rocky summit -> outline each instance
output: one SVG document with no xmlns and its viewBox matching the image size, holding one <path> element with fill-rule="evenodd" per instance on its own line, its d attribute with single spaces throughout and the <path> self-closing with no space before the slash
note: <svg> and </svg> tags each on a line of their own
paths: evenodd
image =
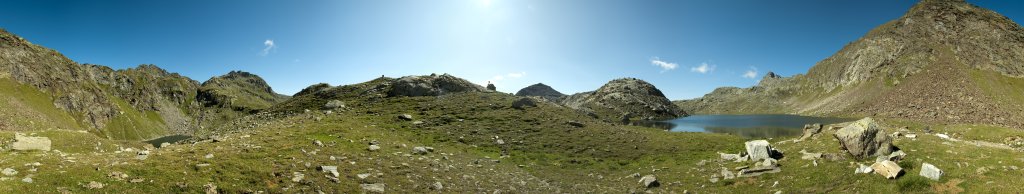
<svg viewBox="0 0 1024 194">
<path fill-rule="evenodd" d="M 562 97 L 566 95 L 562 93 L 549 86 L 542 83 L 538 83 L 526 87 L 521 89 L 514 94 L 517 96 L 536 96 L 544 98 L 550 101 L 556 101 Z"/>
<path fill-rule="evenodd" d="M 634 78 L 624 78 L 612 80 L 595 91 L 575 94 L 565 97 L 561 103 L 568 107 L 588 113 L 593 113 L 602 118 L 610 119 L 613 118 L 620 118 L 624 115 L 645 120 L 658 120 L 675 118 L 688 115 L 687 113 L 681 110 L 674 104 L 669 101 L 662 92 L 653 85 L 645 81 Z"/>
</svg>

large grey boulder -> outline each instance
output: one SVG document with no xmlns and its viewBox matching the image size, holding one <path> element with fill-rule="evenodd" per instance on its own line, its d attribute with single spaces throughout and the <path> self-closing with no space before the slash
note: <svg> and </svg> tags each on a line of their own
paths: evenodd
<svg viewBox="0 0 1024 194">
<path fill-rule="evenodd" d="M 779 156 L 777 151 L 773 149 L 767 140 L 752 140 L 754 141 L 749 141 L 745 143 L 747 153 L 751 161 L 758 161 L 766 159 L 772 159 Z"/>
<path fill-rule="evenodd" d="M 34 150 L 49 151 L 51 148 L 51 142 L 49 138 L 45 137 L 31 137 L 25 136 L 20 133 L 16 133 L 15 138 L 15 142 L 11 146 L 12 150 L 25 151 Z"/>
<path fill-rule="evenodd" d="M 928 178 L 932 180 L 939 180 L 941 177 L 943 173 L 944 172 L 940 169 L 931 164 L 927 163 L 923 163 L 919 175 Z"/>
<path fill-rule="evenodd" d="M 528 97 L 524 97 L 517 100 L 512 103 L 512 108 L 523 110 L 527 107 L 537 107 L 537 103 L 535 99 Z"/>
<path fill-rule="evenodd" d="M 864 118 L 838 130 L 834 135 L 844 149 L 856 158 L 861 159 L 882 155 L 888 155 L 893 152 L 894 148 L 891 137 L 885 134 L 879 126 L 870 118 Z"/>
</svg>

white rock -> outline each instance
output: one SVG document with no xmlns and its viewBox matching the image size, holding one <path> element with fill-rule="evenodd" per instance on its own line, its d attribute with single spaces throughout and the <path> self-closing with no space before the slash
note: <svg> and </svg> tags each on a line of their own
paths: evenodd
<svg viewBox="0 0 1024 194">
<path fill-rule="evenodd" d="M 749 141 L 745 143 L 747 152 L 750 160 L 755 161 L 759 161 L 764 159 L 771 158 L 774 149 L 772 148 L 767 140 L 752 140 L 754 141 Z"/>
<path fill-rule="evenodd" d="M 376 150 L 382 149 L 377 145 L 370 145 L 368 148 L 369 151 L 378 151 Z"/>
<path fill-rule="evenodd" d="M 928 163 L 923 163 L 919 175 L 933 180 L 939 180 L 944 172 L 940 169 L 939 169 L 933 165 Z"/>
<path fill-rule="evenodd" d="M 14 169 L 10 168 L 6 168 L 2 170 L 2 174 L 6 176 L 13 176 L 19 174 L 17 173 L 19 172 Z"/>
<path fill-rule="evenodd" d="M 855 170 L 855 173 L 859 174 L 860 173 L 869 173 L 873 172 L 873 169 L 869 166 L 863 165 L 865 164 L 859 164 L 858 162 L 859 167 Z"/>
<path fill-rule="evenodd" d="M 372 175 L 369 173 L 364 173 L 362 174 L 357 174 L 357 177 L 360 179 L 365 179 L 369 177 L 370 176 Z"/>
<path fill-rule="evenodd" d="M 293 172 L 293 176 L 292 181 L 295 182 L 299 182 L 303 180 L 305 175 L 299 172 Z"/>
<path fill-rule="evenodd" d="M 20 133 L 15 133 L 15 142 L 11 145 L 11 149 L 21 151 L 38 150 L 45 151 L 49 151 L 51 148 L 51 142 L 49 138 L 45 137 L 31 137 L 25 136 Z"/>
<path fill-rule="evenodd" d="M 427 148 L 423 147 L 414 147 L 412 153 L 415 154 L 426 154 L 430 151 Z"/>
<path fill-rule="evenodd" d="M 329 173 L 335 177 L 339 177 L 340 175 L 338 171 L 337 172 L 338 167 L 336 166 L 322 166 L 320 167 L 323 172 Z"/>
<path fill-rule="evenodd" d="M 384 193 L 385 191 L 385 185 L 382 183 L 376 183 L 374 184 L 361 184 L 360 186 L 365 192 L 374 193 Z"/>
<path fill-rule="evenodd" d="M 647 175 L 643 177 L 638 181 L 645 187 L 648 188 L 658 187 L 660 184 L 657 179 L 654 175 Z"/>
</svg>

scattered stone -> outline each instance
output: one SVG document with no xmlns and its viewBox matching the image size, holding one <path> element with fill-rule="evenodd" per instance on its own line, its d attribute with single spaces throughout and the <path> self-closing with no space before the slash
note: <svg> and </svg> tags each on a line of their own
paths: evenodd
<svg viewBox="0 0 1024 194">
<path fill-rule="evenodd" d="M 939 169 L 933 165 L 928 163 L 923 163 L 921 167 L 921 169 L 919 175 L 936 181 L 940 179 L 943 173 L 942 170 Z"/>
<path fill-rule="evenodd" d="M 11 149 L 21 151 L 39 150 L 44 151 L 49 151 L 51 148 L 51 142 L 49 138 L 45 137 L 31 137 L 25 136 L 20 133 L 15 133 L 15 142 L 11 145 Z"/>
<path fill-rule="evenodd" d="M 30 175 L 25 177 L 21 180 L 21 181 L 25 183 L 32 183 L 34 182 L 32 176 Z"/>
<path fill-rule="evenodd" d="M 755 161 L 759 161 L 765 159 L 769 159 L 778 157 L 778 152 L 772 148 L 767 140 L 752 140 L 754 141 L 749 141 L 745 143 L 746 147 L 746 150 L 750 160 Z"/>
<path fill-rule="evenodd" d="M 879 156 L 877 160 L 876 158 L 876 161 L 885 160 L 889 160 L 894 162 L 898 162 L 905 158 L 907 154 L 901 150 L 897 150 L 897 151 L 891 153 L 887 156 Z"/>
<path fill-rule="evenodd" d="M 303 180 L 305 175 L 300 172 L 293 172 L 293 178 L 291 180 L 294 182 L 299 182 Z"/>
<path fill-rule="evenodd" d="M 738 154 L 732 154 L 720 153 L 719 151 L 720 157 L 723 160 L 727 160 L 731 161 L 738 160 L 741 156 Z"/>
<path fill-rule="evenodd" d="M 581 128 L 586 126 L 584 124 L 577 121 L 568 121 L 567 124 L 574 127 Z"/>
<path fill-rule="evenodd" d="M 365 192 L 374 193 L 384 193 L 385 191 L 385 185 L 382 183 L 376 183 L 374 184 L 361 184 L 360 186 Z"/>
<path fill-rule="evenodd" d="M 381 147 L 377 145 L 369 145 L 368 150 L 371 151 L 376 151 L 380 149 L 381 149 Z"/>
<path fill-rule="evenodd" d="M 136 159 L 140 160 L 144 160 L 148 158 L 148 156 L 150 153 L 150 151 L 146 150 L 141 150 L 137 152 Z"/>
<path fill-rule="evenodd" d="M 10 168 L 6 168 L 1 171 L 4 176 L 13 176 L 19 174 L 17 173 L 19 172 L 14 169 Z"/>
<path fill-rule="evenodd" d="M 324 144 L 319 140 L 314 140 L 313 144 L 316 146 L 320 147 L 324 147 Z"/>
<path fill-rule="evenodd" d="M 217 186 L 212 183 L 207 183 L 209 184 L 204 185 L 204 190 L 206 194 L 218 194 L 219 192 L 217 188 Z"/>
<path fill-rule="evenodd" d="M 208 154 L 203 157 L 206 159 L 211 159 L 215 156 L 212 154 Z"/>
<path fill-rule="evenodd" d="M 436 190 L 443 190 L 444 187 L 442 183 L 440 182 L 436 182 L 432 185 L 431 189 Z"/>
<path fill-rule="evenodd" d="M 645 175 L 647 176 L 643 176 L 639 181 L 642 185 L 643 186 L 647 188 L 651 188 L 660 186 L 660 184 L 657 179 L 654 175 Z"/>
<path fill-rule="evenodd" d="M 413 121 L 412 124 L 415 125 L 420 125 L 424 123 L 423 121 Z"/>
<path fill-rule="evenodd" d="M 858 159 L 862 159 L 879 155 L 889 155 L 894 149 L 891 137 L 882 132 L 882 129 L 870 118 L 864 118 L 853 123 L 837 131 L 834 135 L 844 149 Z"/>
<path fill-rule="evenodd" d="M 171 146 L 172 145 L 168 142 L 164 142 L 160 144 L 159 148 L 163 148 Z"/>
<path fill-rule="evenodd" d="M 869 173 L 873 172 L 873 169 L 869 166 L 867 166 L 863 164 L 858 163 L 859 167 L 855 170 L 855 174 L 865 173 Z"/>
<path fill-rule="evenodd" d="M 917 135 L 915 134 L 907 134 L 903 136 L 910 139 L 916 139 Z"/>
<path fill-rule="evenodd" d="M 413 154 L 417 154 L 424 155 L 428 153 L 430 151 L 427 148 L 423 147 L 414 147 L 412 152 Z"/>
<path fill-rule="evenodd" d="M 369 173 L 364 173 L 362 174 L 357 174 L 357 177 L 360 179 L 365 179 L 369 177 L 370 176 L 372 175 Z"/>
<path fill-rule="evenodd" d="M 99 182 L 94 181 L 90 181 L 86 186 L 87 189 L 102 189 L 104 186 L 104 184 Z"/>
<path fill-rule="evenodd" d="M 340 175 L 338 171 L 337 172 L 338 167 L 336 166 L 320 166 L 320 170 L 323 172 L 328 173 L 335 177 L 339 177 Z"/>
<path fill-rule="evenodd" d="M 409 121 L 413 120 L 413 116 L 408 114 L 402 114 L 397 117 L 402 120 Z"/>
<path fill-rule="evenodd" d="M 821 153 L 816 153 L 806 152 L 806 150 L 801 150 L 800 153 L 802 154 L 801 159 L 806 160 L 815 160 L 823 157 L 823 154 Z"/>
<path fill-rule="evenodd" d="M 727 169 L 723 167 L 721 171 L 721 173 L 723 177 L 723 179 L 731 179 L 735 178 L 735 174 Z"/>
<path fill-rule="evenodd" d="M 333 109 L 344 108 L 346 107 L 345 103 L 339 100 L 332 100 L 330 101 L 324 105 L 324 108 L 329 109 Z"/>
<path fill-rule="evenodd" d="M 949 136 L 945 134 L 935 134 L 936 136 L 941 138 L 944 139 L 949 140 L 951 139 L 950 136 Z"/>
<path fill-rule="evenodd" d="M 140 183 L 144 181 L 146 179 L 140 178 L 136 178 L 132 179 L 128 182 L 133 183 Z"/>
<path fill-rule="evenodd" d="M 896 163 L 892 161 L 886 160 L 885 161 L 877 162 L 871 166 L 875 173 L 883 176 L 889 179 L 893 179 L 899 176 L 903 171 L 901 167 Z"/>
<path fill-rule="evenodd" d="M 532 98 L 528 97 L 524 97 L 517 100 L 512 103 L 512 108 L 523 110 L 527 107 L 537 107 L 537 101 Z"/>
<path fill-rule="evenodd" d="M 822 124 L 818 123 L 813 123 L 815 124 L 806 124 L 803 129 L 803 134 L 799 139 L 799 141 L 802 141 L 812 137 L 813 136 L 821 132 L 822 128 Z"/>
<path fill-rule="evenodd" d="M 501 139 L 497 139 L 496 142 L 497 145 L 503 145 L 506 143 Z"/>
<path fill-rule="evenodd" d="M 757 165 L 761 167 L 769 167 L 776 166 L 777 162 L 777 160 L 770 158 L 766 158 L 768 159 L 764 159 L 762 162 L 758 162 Z"/>
</svg>

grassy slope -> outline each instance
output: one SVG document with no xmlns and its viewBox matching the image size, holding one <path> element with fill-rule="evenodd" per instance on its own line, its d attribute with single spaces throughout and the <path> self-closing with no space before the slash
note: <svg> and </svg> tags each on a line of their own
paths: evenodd
<svg viewBox="0 0 1024 194">
<path fill-rule="evenodd" d="M 202 142 L 192 145 L 178 145 L 154 151 L 149 160 L 132 160 L 134 153 L 123 153 L 73 154 L 76 162 L 52 153 L 45 154 L 12 152 L 0 162 L 0 167 L 13 167 L 23 173 L 10 181 L 0 181 L 0 192 L 69 190 L 78 192 L 87 191 L 80 185 L 93 181 L 103 182 L 107 187 L 93 192 L 198 192 L 211 183 L 226 192 L 264 191 L 271 192 L 358 192 L 360 183 L 385 183 L 390 193 L 431 192 L 430 185 L 437 181 L 445 186 L 444 192 L 493 192 L 497 190 L 520 193 L 589 192 L 618 192 L 643 191 L 634 178 L 626 176 L 635 173 L 657 175 L 662 184 L 655 192 L 684 191 L 720 193 L 753 192 L 855 192 L 868 193 L 891 192 L 935 192 L 950 188 L 983 193 L 1019 190 L 1021 170 L 1005 170 L 1004 166 L 1024 167 L 1024 160 L 1017 151 L 946 141 L 921 132 L 922 124 L 908 121 L 884 120 L 890 126 L 908 126 L 920 136 L 916 140 L 900 139 L 895 143 L 910 154 L 902 165 L 908 168 L 907 174 L 897 180 L 886 180 L 877 175 L 854 174 L 852 161 L 820 161 L 816 168 L 808 161 L 799 159 L 799 151 L 838 153 L 838 143 L 827 133 L 814 140 L 797 143 L 781 143 L 777 140 L 771 140 L 776 147 L 787 153 L 781 173 L 711 183 L 708 179 L 723 167 L 732 168 L 742 164 L 713 162 L 702 166 L 695 164 L 701 160 L 718 158 L 716 152 L 736 153 L 743 149 L 742 139 L 726 135 L 693 133 L 674 133 L 653 129 L 605 124 L 569 110 L 546 104 L 523 111 L 507 107 L 516 98 L 502 94 L 459 94 L 440 97 L 390 98 L 355 98 L 362 95 L 358 89 L 339 94 L 350 109 L 336 110 L 330 115 L 317 111 L 269 121 L 263 127 L 227 134 L 222 142 Z M 1011 129 L 985 126 L 931 126 L 936 131 L 960 134 L 953 137 L 994 141 L 1009 135 L 1022 135 Z M 930 162 L 947 172 L 940 181 L 927 181 L 916 176 L 921 162 Z M 341 176 L 337 184 L 315 169 L 321 165 L 337 165 Z M 106 175 L 116 171 L 147 180 L 141 183 L 131 183 L 110 178 Z M 408 155 L 414 146 L 431 146 L 437 150 L 429 155 Z M 410 114 L 425 124 L 417 125 L 394 118 L 399 114 Z M 57 148 L 79 151 L 94 149 L 94 143 Z M 375 152 L 366 151 L 368 143 L 374 140 L 380 141 L 382 150 Z M 44 163 L 38 172 L 30 172 L 22 164 L 36 162 Z M 26 174 L 35 174 L 35 183 L 27 184 L 16 181 Z M 564 124 L 571 119 L 587 124 L 585 128 L 574 128 Z M 75 137 L 110 145 L 119 143 L 92 137 Z M 291 181 L 294 172 L 302 172 L 306 178 L 298 183 Z M 361 173 L 375 174 L 364 181 L 355 176 Z M 510 158 L 500 158 L 502 148 L 509 150 Z M 976 170 L 981 166 L 994 169 L 980 173 Z M 314 139 L 323 142 L 325 147 L 313 145 Z M 495 135 L 507 144 L 495 144 Z M 141 149 L 138 144 L 125 145 Z M 196 164 L 211 164 L 205 168 Z M 203 158 L 212 153 L 214 158 Z"/>
<path fill-rule="evenodd" d="M 132 107 L 122 100 L 115 97 L 109 97 L 113 99 L 122 113 L 114 117 L 106 127 L 97 131 L 99 135 L 110 139 L 123 140 L 143 140 L 156 138 L 167 134 L 167 127 L 158 113 L 154 111 L 140 111 Z"/>
<path fill-rule="evenodd" d="M 53 104 L 52 98 L 48 95 L 39 91 L 33 87 L 18 83 L 8 78 L 0 78 L 0 98 L 0 130 L 7 130 L 22 131 L 52 129 L 80 129 L 82 128 L 74 118 L 66 112 L 56 108 Z"/>
</svg>

